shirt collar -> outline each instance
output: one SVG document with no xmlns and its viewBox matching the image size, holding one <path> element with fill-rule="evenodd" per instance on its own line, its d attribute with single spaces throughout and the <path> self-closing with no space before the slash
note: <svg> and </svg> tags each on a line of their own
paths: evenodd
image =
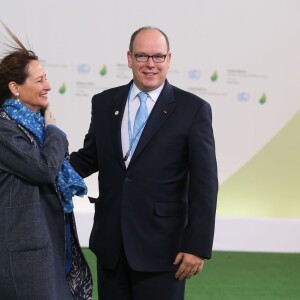
<svg viewBox="0 0 300 300">
<path fill-rule="evenodd" d="M 148 93 L 151 99 L 154 103 L 156 102 L 164 86 L 164 82 L 161 86 L 156 89 L 149 92 Z M 130 97 L 130 101 L 133 101 L 135 99 L 139 92 L 141 92 L 135 84 L 133 83 L 132 91 Z"/>
</svg>

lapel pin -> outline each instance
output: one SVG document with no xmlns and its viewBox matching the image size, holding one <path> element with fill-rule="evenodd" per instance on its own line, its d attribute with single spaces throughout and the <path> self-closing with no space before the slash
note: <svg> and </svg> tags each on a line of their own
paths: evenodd
<svg viewBox="0 0 300 300">
<path fill-rule="evenodd" d="M 167 110 L 165 108 L 163 111 L 164 114 L 167 114 Z"/>
<path fill-rule="evenodd" d="M 119 111 L 115 111 L 115 115 L 118 115 L 119 113 Z"/>
</svg>

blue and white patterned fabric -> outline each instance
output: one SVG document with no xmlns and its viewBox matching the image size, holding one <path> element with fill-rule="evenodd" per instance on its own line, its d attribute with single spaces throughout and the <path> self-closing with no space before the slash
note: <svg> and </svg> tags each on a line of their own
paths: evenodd
<svg viewBox="0 0 300 300">
<path fill-rule="evenodd" d="M 3 109 L 11 119 L 15 121 L 24 127 L 33 134 L 36 138 L 41 149 L 44 141 L 45 128 L 44 119 L 40 113 L 41 112 L 35 113 L 22 103 L 13 99 L 6 99 L 2 105 Z M 73 208 L 73 196 L 76 195 L 81 197 L 87 194 L 87 188 L 83 180 L 80 175 L 76 172 L 70 164 L 66 158 L 63 163 L 62 167 L 58 174 L 56 178 L 56 184 L 60 193 L 62 197 L 65 212 L 68 213 L 72 212 Z"/>
</svg>

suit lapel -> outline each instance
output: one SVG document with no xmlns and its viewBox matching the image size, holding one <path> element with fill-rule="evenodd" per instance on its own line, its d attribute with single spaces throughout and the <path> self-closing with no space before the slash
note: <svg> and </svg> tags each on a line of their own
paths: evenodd
<svg viewBox="0 0 300 300">
<path fill-rule="evenodd" d="M 171 85 L 166 81 L 163 89 L 152 110 L 141 136 L 133 156 L 131 159 L 129 166 L 135 161 L 141 152 L 147 145 L 153 136 L 166 121 L 175 109 L 176 104 L 173 93 L 173 89 Z"/>
<path fill-rule="evenodd" d="M 115 94 L 113 98 L 114 104 L 113 108 L 112 129 L 113 144 L 115 149 L 115 152 L 121 165 L 125 168 L 125 164 L 123 159 L 122 144 L 121 129 L 123 116 L 130 86 L 131 82 L 130 84 L 124 87 L 119 93 Z"/>
</svg>

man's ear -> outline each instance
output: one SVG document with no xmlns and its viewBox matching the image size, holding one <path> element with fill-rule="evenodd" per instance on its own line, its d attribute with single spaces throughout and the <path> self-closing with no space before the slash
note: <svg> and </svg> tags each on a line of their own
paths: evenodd
<svg viewBox="0 0 300 300">
<path fill-rule="evenodd" d="M 132 68 L 132 52 L 128 51 L 127 53 L 128 67 L 131 68 Z"/>
<path fill-rule="evenodd" d="M 8 86 L 11 92 L 14 96 L 16 96 L 18 92 L 18 84 L 16 82 L 12 81 L 10 82 L 9 82 Z"/>
</svg>

